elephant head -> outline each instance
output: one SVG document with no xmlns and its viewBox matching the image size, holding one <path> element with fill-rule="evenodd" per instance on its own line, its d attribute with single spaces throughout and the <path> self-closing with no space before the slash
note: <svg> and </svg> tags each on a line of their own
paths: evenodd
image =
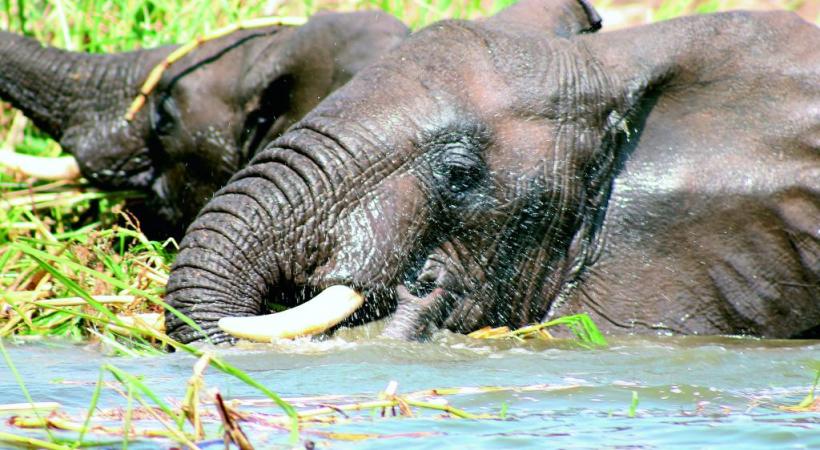
<svg viewBox="0 0 820 450">
<path fill-rule="evenodd" d="M 260 147 L 274 138 L 370 61 L 398 43 L 408 32 L 403 24 L 382 12 L 319 14 L 300 27 L 278 26 L 238 31 L 202 44 L 167 69 L 142 108 L 131 121 L 125 118 L 128 107 L 138 94 L 149 72 L 176 48 L 172 46 L 118 54 L 92 55 L 41 47 L 36 41 L 8 33 L 0 33 L 0 56 L 4 63 L 0 73 L 0 96 L 20 109 L 78 160 L 83 175 L 100 187 L 138 189 L 150 193 L 143 223 L 171 234 L 180 234 L 201 207 Z"/>
<path fill-rule="evenodd" d="M 627 231 L 659 214 L 672 214 L 697 223 L 710 223 L 708 205 L 735 205 L 735 201 L 764 201 L 762 192 L 809 180 L 817 185 L 817 141 L 792 139 L 817 128 L 818 31 L 791 14 L 734 13 L 692 17 L 617 32 L 593 34 L 595 18 L 589 6 L 574 1 L 534 0 L 521 3 L 485 21 L 440 21 L 410 36 L 385 58 L 366 68 L 258 154 L 203 209 L 184 237 L 167 289 L 167 302 L 196 321 L 215 342 L 227 339 L 216 324 L 238 336 L 264 339 L 295 315 L 265 315 L 274 303 L 319 316 L 338 309 L 339 317 L 309 317 L 304 330 L 335 323 L 352 324 L 391 315 L 385 332 L 393 337 L 418 338 L 439 327 L 465 333 L 486 325 L 519 326 L 537 321 L 586 295 L 588 310 L 608 301 L 609 291 L 588 292 L 586 276 L 613 251 L 627 247 L 605 241 L 635 237 L 605 233 L 613 210 L 633 212 Z M 743 169 L 774 147 L 783 159 L 814 172 L 782 170 L 788 179 L 766 185 L 767 175 L 709 180 L 701 187 L 697 157 L 719 153 Z M 659 266 L 650 292 L 632 292 L 634 303 L 681 294 L 692 280 L 715 284 L 696 265 L 690 274 Z M 819 309 L 809 289 L 790 300 L 799 320 L 781 330 L 801 331 L 818 323 Z M 666 227 L 644 232 L 674 258 L 698 261 L 699 256 Z M 651 262 L 648 247 L 623 256 L 623 265 L 610 265 L 608 277 L 614 287 Z M 664 193 L 664 173 L 675 174 L 683 167 L 693 167 L 691 178 L 675 188 L 694 192 L 683 199 Z M 203 338 L 174 315 L 166 314 L 169 334 L 184 341 Z M 706 332 L 712 320 L 730 331 L 735 324 L 729 316 L 702 317 L 688 332 Z M 805 258 L 796 261 L 795 271 L 817 279 L 816 252 L 811 266 L 811 247 L 804 246 Z M 619 184 L 626 165 L 634 159 L 637 182 Z M 336 300 L 317 294 L 336 284 L 350 287 Z M 712 306 L 723 301 L 720 292 L 707 292 L 698 299 Z M 620 322 L 601 315 L 603 328 L 617 331 Z M 794 213 L 793 226 L 807 230 L 807 217 Z M 720 142 L 692 140 L 719 131 Z M 655 193 L 660 194 L 656 211 L 646 209 Z M 741 112 L 762 107 L 751 122 Z M 646 304 L 663 319 L 668 310 Z M 709 189 L 730 191 L 726 196 L 708 195 Z M 817 211 L 817 189 L 807 201 Z M 705 228 L 715 240 L 724 231 Z M 798 112 L 776 103 L 803 107 Z M 795 256 L 787 241 L 784 254 Z M 734 259 L 754 258 L 748 251 Z"/>
</svg>

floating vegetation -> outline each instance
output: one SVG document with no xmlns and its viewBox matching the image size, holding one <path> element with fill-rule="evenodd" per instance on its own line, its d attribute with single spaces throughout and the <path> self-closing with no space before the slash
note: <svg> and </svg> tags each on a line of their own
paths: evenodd
<svg viewBox="0 0 820 450">
<path fill-rule="evenodd" d="M 375 433 L 341 433 L 324 430 L 329 425 L 365 423 L 374 421 L 422 417 L 435 420 L 501 420 L 508 414 L 503 406 L 499 414 L 475 414 L 451 405 L 447 397 L 464 397 L 502 392 L 521 393 L 565 391 L 575 389 L 578 385 L 548 385 L 463 387 L 422 390 L 400 395 L 397 382 L 390 382 L 384 391 L 367 395 L 336 395 L 287 398 L 249 398 L 226 400 L 218 390 L 206 387 L 204 375 L 207 368 L 222 365 L 213 354 L 202 353 L 187 384 L 182 400 L 162 398 L 152 392 L 148 382 L 110 364 L 102 367 L 90 405 L 84 414 L 73 416 L 63 411 L 59 405 L 47 405 L 36 410 L 51 411 L 46 414 L 28 411 L 17 404 L 13 409 L 21 414 L 11 416 L 7 422 L 10 426 L 25 430 L 45 430 L 51 442 L 59 442 L 52 431 L 75 432 L 79 437 L 66 441 L 70 445 L 86 445 L 85 437 L 92 433 L 95 440 L 112 439 L 124 442 L 152 439 L 161 439 L 191 448 L 204 441 L 221 439 L 243 449 L 253 448 L 245 432 L 252 431 L 256 437 L 265 430 L 293 443 L 312 436 L 335 440 L 360 440 L 393 437 Z M 97 401 L 103 389 L 115 391 L 124 399 L 126 407 L 97 409 Z M 0 441 L 12 444 L 25 444 L 25 438 L 3 432 Z M 269 407 L 287 405 L 281 414 L 272 413 Z M 105 381 L 113 377 L 115 383 Z"/>
<path fill-rule="evenodd" d="M 820 361 L 816 361 L 814 365 L 817 366 L 815 378 L 813 383 L 808 393 L 804 399 L 796 405 L 788 406 L 779 406 L 780 409 L 784 411 L 795 412 L 820 412 L 820 397 L 815 396 L 818 385 L 820 382 Z"/>
<path fill-rule="evenodd" d="M 608 345 L 606 339 L 588 315 L 584 313 L 575 315 L 567 316 L 537 324 L 523 327 L 512 331 L 506 326 L 493 328 L 488 326 L 473 332 L 467 336 L 478 339 L 514 339 L 522 341 L 529 339 L 551 340 L 555 339 L 547 329 L 551 327 L 566 326 L 577 339 L 580 345 L 587 347 L 603 347 Z"/>
</svg>

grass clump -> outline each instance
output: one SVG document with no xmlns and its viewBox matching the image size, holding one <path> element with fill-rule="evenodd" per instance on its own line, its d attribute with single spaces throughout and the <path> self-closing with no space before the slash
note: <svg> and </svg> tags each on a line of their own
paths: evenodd
<svg viewBox="0 0 820 450">
<path fill-rule="evenodd" d="M 157 321 L 163 309 L 155 303 L 146 300 L 159 298 L 163 292 L 176 243 L 171 240 L 164 242 L 150 241 L 140 232 L 135 220 L 122 211 L 125 199 L 139 196 L 128 192 L 102 192 L 84 185 L 65 182 L 50 183 L 5 181 L 0 186 L 2 193 L 0 215 L 0 335 L 86 337 L 89 329 L 102 338 L 112 338 L 112 332 L 126 338 L 128 333 L 121 330 L 117 332 L 99 324 L 96 319 L 106 319 L 116 322 L 119 315 Z M 138 339 L 127 338 L 135 348 L 148 348 Z M 84 318 L 77 313 L 86 313 Z"/>
<path fill-rule="evenodd" d="M 469 337 L 480 339 L 513 339 L 521 341 L 529 339 L 552 340 L 556 338 L 546 329 L 561 326 L 566 327 L 576 339 L 579 345 L 589 348 L 604 347 L 608 345 L 606 339 L 588 315 L 584 313 L 562 317 L 533 325 L 526 326 L 515 330 L 511 330 L 505 326 L 493 328 L 486 327 L 468 334 Z"/>
</svg>

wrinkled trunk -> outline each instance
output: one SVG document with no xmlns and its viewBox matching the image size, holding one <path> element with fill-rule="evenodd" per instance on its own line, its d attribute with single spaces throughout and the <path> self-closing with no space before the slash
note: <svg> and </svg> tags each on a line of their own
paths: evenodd
<svg viewBox="0 0 820 450">
<path fill-rule="evenodd" d="M 308 285 L 307 278 L 324 257 L 319 249 L 326 237 L 317 230 L 330 228 L 321 223 L 328 220 L 329 212 L 320 208 L 334 204 L 333 191 L 328 189 L 332 177 L 327 169 L 328 160 L 314 142 L 309 152 L 299 150 L 308 146 L 269 148 L 258 155 L 252 164 L 236 174 L 230 184 L 219 192 L 188 229 L 173 268 L 174 275 L 169 282 L 166 301 L 199 324 L 215 344 L 230 339 L 216 327 L 218 319 L 225 316 L 251 316 L 269 312 L 267 302 L 271 301 L 291 307 L 315 293 L 314 287 Z M 169 313 L 166 318 L 169 335 L 184 342 L 202 339 L 200 334 Z"/>
<path fill-rule="evenodd" d="M 410 293 L 406 287 L 400 285 L 397 289 L 398 304 L 397 308 L 383 330 L 382 335 L 388 338 L 400 340 L 420 340 L 428 337 L 440 327 L 453 301 L 453 295 L 440 287 L 435 289 L 424 298 L 417 297 Z"/>
<path fill-rule="evenodd" d="M 168 48 L 117 54 L 97 55 L 71 52 L 51 47 L 45 47 L 35 40 L 7 32 L 0 32 L 0 97 L 25 113 L 36 125 L 56 139 L 60 139 L 68 127 L 90 115 L 115 108 L 122 109 L 137 95 L 139 87 L 150 69 L 169 52 Z"/>
</svg>

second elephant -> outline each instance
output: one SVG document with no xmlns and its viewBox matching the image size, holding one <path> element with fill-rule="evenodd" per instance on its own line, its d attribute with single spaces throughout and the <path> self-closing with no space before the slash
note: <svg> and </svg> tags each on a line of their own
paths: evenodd
<svg viewBox="0 0 820 450">
<path fill-rule="evenodd" d="M 180 235 L 205 202 L 253 155 L 361 69 L 401 41 L 409 32 L 401 22 L 382 12 L 321 13 L 300 27 L 279 26 L 238 31 L 204 44 L 173 64 L 163 75 L 156 89 L 148 96 L 146 104 L 131 121 L 125 119 L 126 112 L 152 68 L 163 61 L 177 46 L 114 54 L 92 55 L 45 47 L 35 40 L 0 31 L 0 98 L 20 109 L 78 160 L 82 174 L 98 187 L 142 190 L 150 195 L 140 215 L 145 229 L 154 234 Z"/>
</svg>

